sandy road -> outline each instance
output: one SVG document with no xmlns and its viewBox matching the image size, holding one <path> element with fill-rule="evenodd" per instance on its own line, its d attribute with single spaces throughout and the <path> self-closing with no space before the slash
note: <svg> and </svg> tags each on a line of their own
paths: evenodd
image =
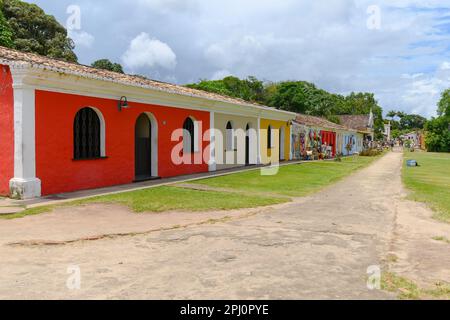
<svg viewBox="0 0 450 320">
<path fill-rule="evenodd" d="M 146 224 L 162 223 L 164 215 L 154 218 L 136 218 L 125 208 L 94 205 L 78 209 L 64 209 L 60 212 L 0 223 L 0 298 L 129 299 L 340 299 L 389 299 L 394 297 L 384 292 L 367 289 L 367 267 L 375 265 L 400 272 L 424 283 L 436 280 L 449 280 L 450 252 L 448 245 L 434 241 L 431 237 L 439 235 L 450 235 L 450 225 L 433 221 L 430 217 L 432 212 L 422 205 L 403 200 L 404 192 L 400 180 L 401 154 L 390 153 L 370 166 L 312 196 L 284 205 L 251 211 L 253 215 L 239 218 L 244 212 L 227 213 L 235 219 L 211 224 L 194 225 L 184 228 L 90 241 L 76 241 L 65 245 L 13 246 L 6 244 L 12 241 L 31 240 L 24 235 L 31 234 L 41 240 L 66 240 L 74 238 L 77 232 L 68 232 L 70 225 L 83 237 L 92 229 L 97 233 L 104 229 L 111 233 L 151 230 Z M 81 290 L 71 290 L 66 287 L 68 266 L 78 266 L 81 273 Z M 389 264 L 385 259 L 388 254 L 398 256 L 398 262 Z M 122 228 L 107 225 L 108 213 L 115 225 L 123 221 Z M 59 220 L 65 213 L 70 218 L 67 223 Z M 192 216 L 192 223 L 201 221 L 200 217 Z M 39 225 L 38 231 L 32 232 L 33 224 Z M 72 214 L 66 210 L 76 210 Z M 424 254 L 428 255 L 424 264 Z"/>
</svg>

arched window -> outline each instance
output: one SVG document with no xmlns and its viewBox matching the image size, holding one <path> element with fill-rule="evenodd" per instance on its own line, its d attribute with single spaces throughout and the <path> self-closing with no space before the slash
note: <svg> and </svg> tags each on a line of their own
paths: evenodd
<svg viewBox="0 0 450 320">
<path fill-rule="evenodd" d="M 230 120 L 227 124 L 226 129 L 226 136 L 227 142 L 226 140 L 227 151 L 233 151 L 234 149 L 234 130 L 233 125 L 231 121 Z"/>
<path fill-rule="evenodd" d="M 100 117 L 94 109 L 86 107 L 78 111 L 75 117 L 73 131 L 74 129 L 74 159 L 93 159 L 103 157 L 102 150 L 102 126 Z"/>
<path fill-rule="evenodd" d="M 270 149 L 272 148 L 272 128 L 269 124 L 267 132 L 267 148 Z"/>
<path fill-rule="evenodd" d="M 183 125 L 183 149 L 184 153 L 194 153 L 195 151 L 195 127 L 194 122 L 189 116 L 185 121 Z"/>
</svg>

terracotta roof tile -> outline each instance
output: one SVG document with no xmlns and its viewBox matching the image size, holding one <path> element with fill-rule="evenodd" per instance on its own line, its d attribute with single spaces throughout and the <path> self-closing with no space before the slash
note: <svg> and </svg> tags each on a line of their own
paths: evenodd
<svg viewBox="0 0 450 320">
<path fill-rule="evenodd" d="M 339 117 L 341 124 L 352 129 L 360 131 L 367 131 L 371 129 L 369 128 L 368 127 L 369 122 L 370 118 L 370 115 L 341 115 Z"/>
<path fill-rule="evenodd" d="M 308 115 L 298 114 L 295 121 L 297 123 L 309 126 L 314 126 L 321 127 L 325 129 L 327 129 L 348 130 L 348 128 L 344 126 L 337 124 L 320 117 L 312 116 Z"/>
<path fill-rule="evenodd" d="M 240 99 L 224 96 L 217 94 L 189 88 L 183 86 L 142 78 L 142 77 L 123 74 L 95 68 L 83 65 L 50 58 L 31 53 L 27 53 L 14 50 L 0 46 L 0 63 L 29 65 L 64 73 L 78 75 L 83 77 L 92 78 L 119 83 L 127 85 L 142 87 L 182 95 L 195 97 L 235 104 L 243 106 L 265 108 L 273 110 L 272 108 L 249 102 Z"/>
</svg>

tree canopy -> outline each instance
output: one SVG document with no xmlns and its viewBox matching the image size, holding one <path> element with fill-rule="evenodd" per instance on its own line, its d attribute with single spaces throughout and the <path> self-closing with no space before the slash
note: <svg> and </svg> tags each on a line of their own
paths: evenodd
<svg viewBox="0 0 450 320">
<path fill-rule="evenodd" d="M 428 151 L 433 152 L 450 152 L 450 132 L 449 128 L 450 124 L 450 118 L 442 116 L 437 118 L 434 118 L 427 123 L 426 128 L 426 143 Z"/>
<path fill-rule="evenodd" d="M 330 93 L 322 89 L 318 88 L 313 84 L 305 81 L 287 81 L 276 83 L 271 82 L 265 83 L 254 77 L 250 77 L 244 80 L 234 77 L 228 77 L 221 80 L 213 80 L 215 81 L 201 80 L 199 83 L 187 85 L 188 87 L 238 98 L 253 102 L 288 111 L 324 117 L 333 122 L 339 123 L 339 119 L 336 115 L 350 114 L 354 115 L 363 114 L 369 114 L 370 110 L 374 112 L 375 131 L 380 138 L 384 129 L 384 124 L 382 115 L 383 111 L 374 97 L 373 93 L 352 93 L 346 96 Z"/>
<path fill-rule="evenodd" d="M 450 89 L 448 89 L 443 92 L 441 99 L 438 104 L 438 117 L 431 120 L 427 122 L 425 126 L 426 132 L 426 143 L 428 151 L 435 152 L 450 152 L 450 95 Z"/>
<path fill-rule="evenodd" d="M 426 118 L 422 116 L 414 114 L 408 114 L 404 112 L 400 111 L 390 111 L 387 113 L 387 117 L 390 118 L 392 137 L 397 138 L 404 134 L 409 133 L 413 131 L 423 130 L 427 122 Z"/>
<path fill-rule="evenodd" d="M 200 82 L 186 85 L 187 87 L 228 96 L 245 100 L 258 103 L 262 103 L 264 99 L 263 97 L 264 93 L 264 86 L 263 82 L 251 76 L 246 79 L 242 80 L 236 77 L 232 76 L 228 76 L 221 80 L 201 80 Z"/>
<path fill-rule="evenodd" d="M 0 46 L 11 47 L 13 46 L 13 42 L 12 37 L 13 36 L 12 31 L 6 19 L 3 14 L 3 13 L 0 7 L 0 10 Z M 3 4 L 0 1 L 0 6 Z"/>
<path fill-rule="evenodd" d="M 0 16 L 0 24 L 2 28 L 0 33 L 0 37 L 6 39 L 1 43 L 8 47 L 22 51 L 35 53 L 53 58 L 62 59 L 71 62 L 77 62 L 77 57 L 73 50 L 74 48 L 74 43 L 71 39 L 67 37 L 67 30 L 52 16 L 45 13 L 41 8 L 34 4 L 30 4 L 19 0 L 0 0 L 0 8 L 7 23 L 2 22 Z M 8 41 L 8 32 L 11 31 L 10 41 Z"/>
<path fill-rule="evenodd" d="M 106 59 L 101 59 L 94 62 L 93 62 L 91 66 L 95 68 L 107 70 L 119 73 L 124 73 L 123 68 L 120 64 L 111 62 L 110 60 Z"/>
<path fill-rule="evenodd" d="M 422 129 L 424 128 L 427 121 L 427 119 L 422 116 L 414 114 L 406 114 L 400 118 L 400 129 L 405 130 L 418 129 Z"/>
<path fill-rule="evenodd" d="M 447 115 L 445 116 L 450 116 L 450 89 L 446 89 L 442 94 L 441 99 L 438 104 L 438 115 L 440 116 Z"/>
</svg>

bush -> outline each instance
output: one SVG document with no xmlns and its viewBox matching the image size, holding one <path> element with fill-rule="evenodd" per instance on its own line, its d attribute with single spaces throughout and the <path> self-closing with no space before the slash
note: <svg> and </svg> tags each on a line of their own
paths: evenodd
<svg viewBox="0 0 450 320">
<path fill-rule="evenodd" d="M 340 153 L 338 153 L 337 155 L 336 153 L 335 161 L 338 162 L 342 162 L 342 157 L 344 156 Z"/>
<path fill-rule="evenodd" d="M 368 149 L 363 151 L 360 154 L 360 156 L 369 157 L 374 157 L 379 155 L 383 152 L 377 149 Z"/>
<path fill-rule="evenodd" d="M 434 118 L 427 123 L 426 128 L 427 132 L 426 133 L 426 146 L 428 151 L 433 152 L 450 152 L 450 132 L 449 128 L 450 124 L 450 117 L 445 117 L 443 116 L 438 118 Z"/>
</svg>

